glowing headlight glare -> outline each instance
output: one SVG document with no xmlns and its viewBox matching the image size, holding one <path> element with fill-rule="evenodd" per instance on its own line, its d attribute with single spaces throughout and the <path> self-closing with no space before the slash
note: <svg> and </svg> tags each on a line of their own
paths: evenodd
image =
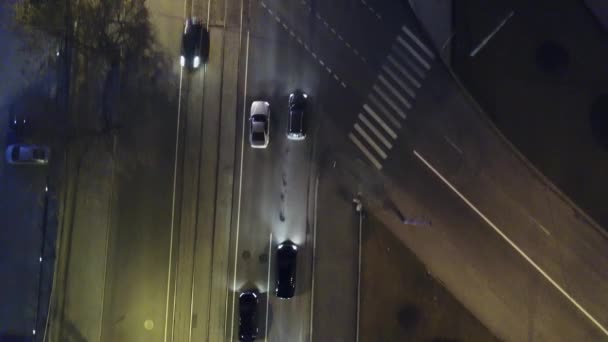
<svg viewBox="0 0 608 342">
<path fill-rule="evenodd" d="M 185 66 L 185 58 L 184 56 L 180 56 L 180 64 L 182 67 Z"/>
<path fill-rule="evenodd" d="M 194 68 L 198 68 L 200 64 L 200 60 L 199 56 L 195 56 L 193 62 L 193 66 Z"/>
</svg>

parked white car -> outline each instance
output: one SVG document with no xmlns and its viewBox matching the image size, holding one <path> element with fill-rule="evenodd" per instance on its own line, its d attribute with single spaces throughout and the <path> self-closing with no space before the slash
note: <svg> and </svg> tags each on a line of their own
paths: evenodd
<svg viewBox="0 0 608 342">
<path fill-rule="evenodd" d="M 263 101 L 254 101 L 251 106 L 250 119 L 250 144 L 252 148 L 266 148 L 269 143 L 270 108 L 269 102 Z"/>
<path fill-rule="evenodd" d="M 26 144 L 12 144 L 7 147 L 6 152 L 6 161 L 10 164 L 19 164 L 42 165 L 48 164 L 50 156 L 50 148 L 46 146 L 42 146 Z"/>
</svg>

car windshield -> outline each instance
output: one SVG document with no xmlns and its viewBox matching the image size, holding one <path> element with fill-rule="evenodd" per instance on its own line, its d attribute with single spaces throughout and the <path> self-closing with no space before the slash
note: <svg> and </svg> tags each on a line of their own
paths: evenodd
<svg viewBox="0 0 608 342">
<path fill-rule="evenodd" d="M 19 158 L 20 147 L 19 146 L 15 146 L 12 151 L 11 155 L 13 160 L 18 160 Z"/>
<path fill-rule="evenodd" d="M 201 32 L 201 26 L 197 24 L 190 24 L 190 28 L 189 28 L 188 32 L 183 35 L 182 42 L 184 53 L 189 57 L 194 55 L 197 43 L 199 41 Z"/>
<path fill-rule="evenodd" d="M 34 149 L 33 152 L 33 158 L 38 160 L 42 160 L 45 159 L 45 151 L 41 149 Z"/>
<path fill-rule="evenodd" d="M 262 132 L 253 132 L 252 135 L 252 140 L 258 142 L 263 142 L 264 140 L 264 133 Z"/>
<path fill-rule="evenodd" d="M 256 114 L 252 116 L 252 121 L 257 122 L 265 123 L 266 121 L 266 116 L 262 114 Z"/>
</svg>

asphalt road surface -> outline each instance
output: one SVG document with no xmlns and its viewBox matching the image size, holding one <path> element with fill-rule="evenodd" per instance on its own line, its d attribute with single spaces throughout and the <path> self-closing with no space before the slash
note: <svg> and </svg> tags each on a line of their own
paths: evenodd
<svg viewBox="0 0 608 342">
<path fill-rule="evenodd" d="M 177 82 L 169 82 L 167 92 L 178 97 L 171 108 L 151 105 L 142 107 L 146 117 L 161 116 L 157 123 L 136 128 L 126 137 L 147 156 L 119 181 L 114 228 L 110 236 L 100 341 L 236 340 L 238 333 L 238 293 L 251 288 L 260 292 L 259 337 L 274 341 L 307 341 L 324 335 L 351 342 L 357 327 L 352 315 L 325 325 L 313 324 L 317 313 L 333 309 L 314 301 L 332 292 L 331 277 L 315 278 L 313 256 L 323 256 L 323 261 L 345 267 L 336 277 L 348 285 L 355 271 L 344 255 L 331 261 L 332 244 L 315 244 L 315 206 L 316 180 L 320 169 L 334 164 L 358 183 L 345 191 L 345 198 L 360 190 L 367 208 L 397 235 L 458 300 L 499 337 L 508 340 L 601 340 L 608 337 L 607 326 L 606 238 L 526 164 L 497 134 L 439 61 L 407 5 L 400 2 L 251 0 L 172 3 L 148 2 L 153 26 L 162 46 L 177 61 L 183 16 L 206 16 L 211 36 L 211 56 L 208 66 L 191 74 L 172 64 Z M 273 296 L 275 246 L 288 239 L 299 245 L 296 298 L 284 301 Z M 285 139 L 288 94 L 298 88 L 310 94 L 309 135 L 305 141 L 292 142 Z M 251 101 L 264 100 L 271 102 L 270 145 L 264 151 L 249 148 L 247 122 Z M 325 224 L 326 239 L 344 236 L 339 252 L 348 252 L 355 260 L 355 230 L 350 237 L 340 228 L 333 237 Z M 414 229 L 400 221 L 419 214 L 433 219 L 428 229 Z M 342 309 L 351 313 L 357 297 L 345 295 Z M 354 294 L 352 286 L 343 293 Z"/>
</svg>

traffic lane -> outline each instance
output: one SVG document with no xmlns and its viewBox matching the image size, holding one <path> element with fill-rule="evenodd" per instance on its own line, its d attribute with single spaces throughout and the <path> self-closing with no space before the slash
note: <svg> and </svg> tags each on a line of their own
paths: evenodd
<svg viewBox="0 0 608 342">
<path fill-rule="evenodd" d="M 127 105 L 136 114 L 124 117 L 118 140 L 119 153 L 116 194 L 113 206 L 114 223 L 108 244 L 108 261 L 105 291 L 103 319 L 101 328 L 102 340 L 129 341 L 159 341 L 163 339 L 165 322 L 171 226 L 173 163 L 166 163 L 175 159 L 174 152 L 176 124 L 179 90 L 179 50 L 183 25 L 184 9 L 172 2 L 154 0 L 146 3 L 150 16 L 150 25 L 160 46 L 158 51 L 170 61 L 168 70 L 157 70 L 162 86 L 155 87 L 158 93 L 139 94 L 131 97 Z"/>
<path fill-rule="evenodd" d="M 550 285 L 473 211 L 442 183 L 436 181 L 435 177 L 414 157 L 404 157 L 399 168 L 384 168 L 388 178 L 394 180 L 387 185 L 388 197 L 400 213 L 390 206 L 377 211 L 386 225 L 416 253 L 429 269 L 469 310 L 502 339 L 519 340 L 535 336 L 545 340 L 576 340 L 587 339 L 591 336 L 601 340 L 600 332 L 593 329 L 582 315 L 557 291 Z M 432 219 L 432 226 L 402 224 L 400 216 L 421 220 Z"/>
<path fill-rule="evenodd" d="M 352 197 L 356 191 L 359 181 L 352 176 L 356 166 L 341 158 L 329 158 L 319 165 L 318 191 L 316 207 L 317 213 L 316 220 L 315 237 L 313 299 L 311 334 L 311 341 L 356 341 L 357 308 L 358 230 L 359 219 L 352 204 Z M 331 139 L 326 139 L 322 150 L 330 150 L 329 155 L 334 154 L 344 156 Z M 332 166 L 335 159 L 336 167 Z"/>
<path fill-rule="evenodd" d="M 314 17 L 308 16 L 305 21 L 299 19 L 300 15 L 295 8 L 289 7 L 284 10 L 278 9 L 285 4 L 274 5 L 263 2 L 252 2 L 252 10 L 264 15 L 259 16 L 265 25 L 276 27 L 276 39 L 282 39 L 298 46 L 300 53 L 310 59 L 311 63 L 316 64 L 321 72 L 326 74 L 333 83 L 356 92 L 362 92 L 366 84 L 365 79 L 371 75 L 369 71 L 363 68 L 364 64 L 354 53 L 343 45 L 337 44 L 338 39 L 333 40 L 329 31 L 325 33 L 316 23 Z M 295 18 L 286 17 L 290 14 L 294 14 Z"/>
<path fill-rule="evenodd" d="M 467 172 L 460 172 L 455 180 L 457 187 L 511 239 L 554 280 L 560 279 L 560 287 L 569 289 L 565 291 L 592 314 L 600 322 L 608 323 L 608 318 L 602 308 L 607 301 L 605 275 L 602 270 L 608 256 L 605 249 L 606 239 L 601 230 L 581 218 L 577 208 L 573 206 L 528 167 L 496 133 L 485 124 L 471 108 L 470 104 L 456 92 L 449 93 L 449 89 L 436 89 L 439 96 L 429 99 L 429 108 L 435 105 L 449 107 L 451 111 L 433 109 L 424 111 L 432 114 L 428 119 L 427 127 L 432 126 L 450 139 L 463 151 L 461 165 L 453 163 L 454 147 L 436 142 L 440 139 L 420 139 L 416 148 L 426 149 L 425 154 L 434 156 L 438 160 L 440 173 L 448 175 L 454 174 L 456 167 Z M 449 81 L 442 84 L 450 85 Z"/>
<path fill-rule="evenodd" d="M 283 188 L 281 194 L 281 211 L 283 219 L 282 224 L 273 227 L 273 236 L 274 244 L 272 249 L 273 257 L 270 276 L 272 296 L 270 302 L 272 317 L 269 323 L 269 330 L 268 339 L 275 341 L 301 341 L 308 340 L 310 311 L 310 272 L 311 266 L 310 261 L 312 242 L 310 241 L 311 235 L 311 219 L 308 215 L 309 208 L 311 157 L 313 138 L 309 135 L 305 141 L 286 141 L 286 147 L 288 151 L 282 161 Z M 277 272 L 276 248 L 281 242 L 290 241 L 298 245 L 298 253 L 296 271 L 296 293 L 294 297 L 287 300 L 278 298 L 274 294 Z M 283 134 L 280 139 L 288 140 Z"/>
<path fill-rule="evenodd" d="M 101 339 L 117 341 L 162 341 L 164 334 L 171 219 L 173 166 L 166 160 L 173 160 L 175 135 L 174 117 L 157 115 L 174 108 L 173 104 L 158 100 L 153 96 L 149 96 L 145 104 L 134 104 L 144 113 L 153 114 L 157 119 L 137 117 L 128 118 L 118 138 L 118 164 L 116 193 L 112 216 L 114 221 L 108 243 L 108 262 Z"/>
</svg>

